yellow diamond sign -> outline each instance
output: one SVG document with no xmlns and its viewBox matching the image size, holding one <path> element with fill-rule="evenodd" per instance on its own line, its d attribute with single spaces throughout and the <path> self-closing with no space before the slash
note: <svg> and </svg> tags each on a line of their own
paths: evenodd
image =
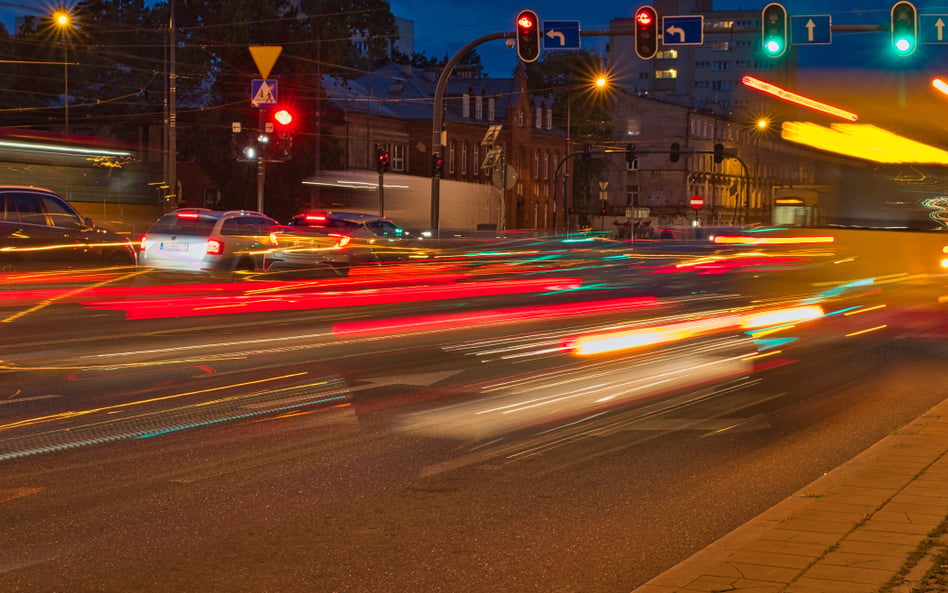
<svg viewBox="0 0 948 593">
<path fill-rule="evenodd" d="M 282 51 L 282 46 L 250 46 L 249 50 L 260 74 L 261 78 L 267 79 L 272 68 Z"/>
</svg>

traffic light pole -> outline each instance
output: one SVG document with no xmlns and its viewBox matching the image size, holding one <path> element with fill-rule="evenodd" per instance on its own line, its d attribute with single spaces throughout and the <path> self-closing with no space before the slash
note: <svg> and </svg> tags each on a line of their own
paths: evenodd
<svg viewBox="0 0 948 593">
<path fill-rule="evenodd" d="M 489 41 L 500 39 L 512 39 L 517 35 L 512 32 L 487 34 L 470 42 L 460 49 L 445 65 L 442 69 L 437 83 L 434 98 L 433 115 L 432 158 L 439 154 L 443 154 L 444 138 L 443 106 L 446 89 L 452 72 L 455 67 L 465 55 L 476 47 Z M 430 230 L 434 238 L 440 238 L 440 176 L 432 175 L 431 197 Z"/>
</svg>

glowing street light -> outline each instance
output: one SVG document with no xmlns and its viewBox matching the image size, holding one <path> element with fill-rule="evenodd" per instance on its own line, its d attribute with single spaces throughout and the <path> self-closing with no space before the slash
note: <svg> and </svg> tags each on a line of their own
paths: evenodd
<svg viewBox="0 0 948 593">
<path fill-rule="evenodd" d="M 60 31 L 63 45 L 64 85 L 64 125 L 65 133 L 69 134 L 69 112 L 68 107 L 69 103 L 68 90 L 68 50 L 67 35 L 72 27 L 72 15 L 68 10 L 63 7 L 54 12 L 52 15 L 53 22 Z"/>
</svg>

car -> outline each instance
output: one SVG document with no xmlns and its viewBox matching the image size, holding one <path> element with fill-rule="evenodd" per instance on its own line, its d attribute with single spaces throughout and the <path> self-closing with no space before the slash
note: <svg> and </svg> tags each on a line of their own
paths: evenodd
<svg viewBox="0 0 948 593">
<path fill-rule="evenodd" d="M 30 186 L 0 185 L 0 272 L 10 272 L 85 267 L 130 266 L 136 263 L 136 253 L 132 243 L 128 237 L 110 229 L 95 225 L 92 219 L 83 216 L 65 199 L 49 189 Z"/>
<path fill-rule="evenodd" d="M 168 213 L 160 217 L 140 239 L 138 265 L 159 270 L 193 272 L 212 274 L 259 271 L 263 269 L 265 253 L 275 246 L 273 235 L 282 227 L 277 221 L 259 212 L 246 210 L 220 211 L 201 208 L 181 208 Z"/>
<path fill-rule="evenodd" d="M 314 211 L 295 215 L 288 223 L 286 231 L 278 237 L 278 248 L 267 255 L 267 270 L 292 269 L 314 269 L 330 267 L 338 273 L 345 274 L 351 266 L 361 263 L 399 261 L 428 256 L 420 240 L 387 217 L 363 213 L 332 211 Z"/>
</svg>

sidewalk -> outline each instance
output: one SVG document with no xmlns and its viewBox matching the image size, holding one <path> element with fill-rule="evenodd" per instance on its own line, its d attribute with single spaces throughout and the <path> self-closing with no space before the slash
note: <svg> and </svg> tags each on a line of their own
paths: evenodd
<svg viewBox="0 0 948 593">
<path fill-rule="evenodd" d="M 948 519 L 948 399 L 850 461 L 811 483 L 800 491 L 634 591 L 640 593 L 702 592 L 783 593 L 878 593 L 882 588 L 893 593 L 912 590 L 910 586 L 889 587 L 894 577 L 908 573 L 916 580 L 932 566 L 932 558 L 923 556 L 931 533 Z M 948 536 L 941 536 L 939 546 L 948 545 Z"/>
</svg>

